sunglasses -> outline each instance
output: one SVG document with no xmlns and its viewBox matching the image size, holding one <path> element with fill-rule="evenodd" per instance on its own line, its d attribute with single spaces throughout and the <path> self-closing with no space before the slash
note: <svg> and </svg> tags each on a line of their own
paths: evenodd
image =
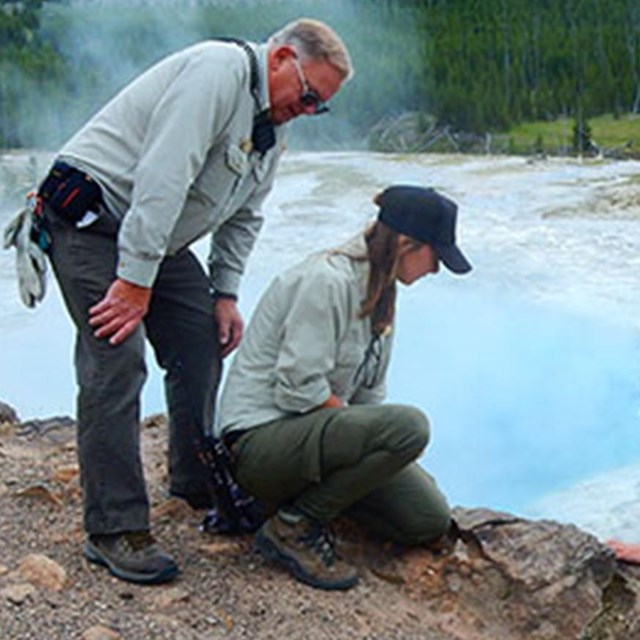
<svg viewBox="0 0 640 640">
<path fill-rule="evenodd" d="M 318 115 L 329 112 L 330 108 L 322 99 L 317 92 L 310 88 L 303 71 L 300 63 L 297 57 L 292 57 L 293 61 L 298 74 L 299 79 L 302 86 L 302 92 L 299 99 L 301 104 L 305 107 L 313 107 L 313 114 Z"/>
</svg>

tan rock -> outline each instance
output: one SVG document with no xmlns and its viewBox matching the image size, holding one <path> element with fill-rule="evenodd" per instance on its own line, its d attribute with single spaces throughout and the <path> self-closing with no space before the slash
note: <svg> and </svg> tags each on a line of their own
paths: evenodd
<svg viewBox="0 0 640 640">
<path fill-rule="evenodd" d="M 188 503 L 176 497 L 172 497 L 163 501 L 151 510 L 151 517 L 154 520 L 169 519 L 180 519 L 194 516 L 194 511 L 188 504 Z"/>
<path fill-rule="evenodd" d="M 30 554 L 22 559 L 19 566 L 18 571 L 21 576 L 33 584 L 56 591 L 62 590 L 67 582 L 67 572 L 63 567 L 43 554 Z"/>
<path fill-rule="evenodd" d="M 59 467 L 54 471 L 53 476 L 53 480 L 58 482 L 65 483 L 65 484 L 78 477 L 79 473 L 79 469 L 78 465 L 71 465 L 69 466 Z"/>
<path fill-rule="evenodd" d="M 0 576 L 2 576 L 8 573 L 9 570 L 7 566 L 0 564 Z"/>
<path fill-rule="evenodd" d="M 14 494 L 16 497 L 23 498 L 27 498 L 44 501 L 58 506 L 62 506 L 62 502 L 59 497 L 54 494 L 49 488 L 41 484 L 36 484 L 19 491 Z"/>
<path fill-rule="evenodd" d="M 9 405 L 1 401 L 0 402 L 0 423 L 8 423 L 13 424 L 18 423 L 19 419 L 18 415 L 15 409 Z"/>
<path fill-rule="evenodd" d="M 81 544 L 84 539 L 86 534 L 82 528 L 74 526 L 67 529 L 59 530 L 55 533 L 51 533 L 50 540 L 52 544 L 72 544 L 77 545 Z"/>
<path fill-rule="evenodd" d="M 227 631 L 231 631 L 235 624 L 233 617 L 223 609 L 214 609 L 212 613 L 212 619 L 214 619 L 221 623 L 226 627 Z"/>
<path fill-rule="evenodd" d="M 162 414 L 153 414 L 143 419 L 141 426 L 142 429 L 146 429 L 167 428 L 167 420 L 166 415 Z"/>
<path fill-rule="evenodd" d="M 122 636 L 116 631 L 102 625 L 96 625 L 86 630 L 81 636 L 82 640 L 121 640 Z"/>
<path fill-rule="evenodd" d="M 240 542 L 233 540 L 223 539 L 198 545 L 200 550 L 200 551 L 208 555 L 216 556 L 221 555 L 235 555 L 242 552 L 243 548 Z"/>
<path fill-rule="evenodd" d="M 482 640 L 499 637 L 519 640 L 563 638 L 575 640 L 598 619 L 616 568 L 614 555 L 592 536 L 575 528 L 548 521 L 530 522 L 514 516 L 483 509 L 467 510 L 457 509 L 454 516 L 466 532 L 466 543 L 459 542 L 451 554 L 436 557 L 425 550 L 412 550 L 400 568 L 406 589 L 418 597 L 426 598 L 444 614 L 439 621 L 443 630 L 456 637 L 472 637 Z M 637 636 L 623 635 L 609 637 L 632 638 Z"/>
<path fill-rule="evenodd" d="M 14 423 L 8 421 L 4 421 L 0 420 L 0 437 L 7 437 L 12 435 L 15 431 L 15 427 Z"/>
<path fill-rule="evenodd" d="M 187 602 L 190 598 L 190 593 L 185 589 L 178 587 L 172 587 L 174 588 L 169 588 L 162 591 L 154 597 L 153 602 L 156 609 L 164 610 L 169 608 L 178 603 Z"/>
<path fill-rule="evenodd" d="M 21 583 L 19 584 L 13 584 L 6 587 L 0 591 L 0 598 L 7 600 L 16 605 L 21 605 L 31 596 L 36 593 L 36 589 L 32 584 L 26 583 Z"/>
<path fill-rule="evenodd" d="M 149 620 L 153 626 L 165 632 L 170 632 L 172 638 L 189 638 L 193 636 L 184 630 L 183 625 L 180 621 L 168 614 L 157 613 L 148 615 Z M 181 629 L 183 633 L 180 635 Z"/>
</svg>

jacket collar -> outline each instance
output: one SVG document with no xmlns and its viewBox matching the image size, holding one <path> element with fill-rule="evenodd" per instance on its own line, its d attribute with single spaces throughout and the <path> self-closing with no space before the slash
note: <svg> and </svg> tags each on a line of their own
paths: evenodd
<svg viewBox="0 0 640 640">
<path fill-rule="evenodd" d="M 349 262 L 352 270 L 359 284 L 361 298 L 364 300 L 366 296 L 367 285 L 369 276 L 369 262 L 367 256 L 367 248 L 364 235 L 364 232 L 360 232 L 341 245 L 328 252 L 333 255 L 341 255 L 350 258 Z"/>
<path fill-rule="evenodd" d="M 256 44 L 250 43 L 257 56 L 258 61 L 259 83 L 259 95 L 261 111 L 267 110 L 270 106 L 268 84 L 268 48 L 267 44 Z"/>
</svg>

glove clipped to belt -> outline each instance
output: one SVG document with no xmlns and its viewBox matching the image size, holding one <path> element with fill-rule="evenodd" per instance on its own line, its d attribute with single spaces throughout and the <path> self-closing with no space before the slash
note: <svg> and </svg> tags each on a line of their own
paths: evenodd
<svg viewBox="0 0 640 640">
<path fill-rule="evenodd" d="M 16 267 L 20 296 L 23 302 L 27 307 L 32 308 L 43 299 L 46 292 L 46 279 L 47 265 L 45 253 L 50 245 L 50 239 L 43 225 L 42 215 L 38 196 L 34 192 L 27 195 L 26 205 L 11 221 L 4 230 L 4 248 L 9 249 L 12 245 L 16 250 Z"/>
</svg>

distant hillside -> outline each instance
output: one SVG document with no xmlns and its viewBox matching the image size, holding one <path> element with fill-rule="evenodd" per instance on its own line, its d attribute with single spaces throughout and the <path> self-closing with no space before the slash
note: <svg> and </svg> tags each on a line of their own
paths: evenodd
<svg viewBox="0 0 640 640">
<path fill-rule="evenodd" d="M 380 122 L 410 110 L 430 114 L 440 126 L 472 133 L 501 132 L 527 121 L 552 121 L 562 117 L 582 121 L 603 114 L 637 114 L 640 109 L 640 3 L 636 0 L 399 0 L 243 0 L 193 0 L 61 1 L 25 0 L 17 2 L 0 1 L 0 147 L 58 147 L 85 119 L 139 71 L 169 52 L 201 39 L 230 34 L 261 41 L 288 21 L 304 15 L 327 21 L 343 35 L 351 50 L 357 72 L 353 81 L 334 101 L 332 114 L 320 122 L 309 119 L 294 125 L 293 145 L 320 148 L 353 148 L 366 146 L 369 132 Z"/>
</svg>

